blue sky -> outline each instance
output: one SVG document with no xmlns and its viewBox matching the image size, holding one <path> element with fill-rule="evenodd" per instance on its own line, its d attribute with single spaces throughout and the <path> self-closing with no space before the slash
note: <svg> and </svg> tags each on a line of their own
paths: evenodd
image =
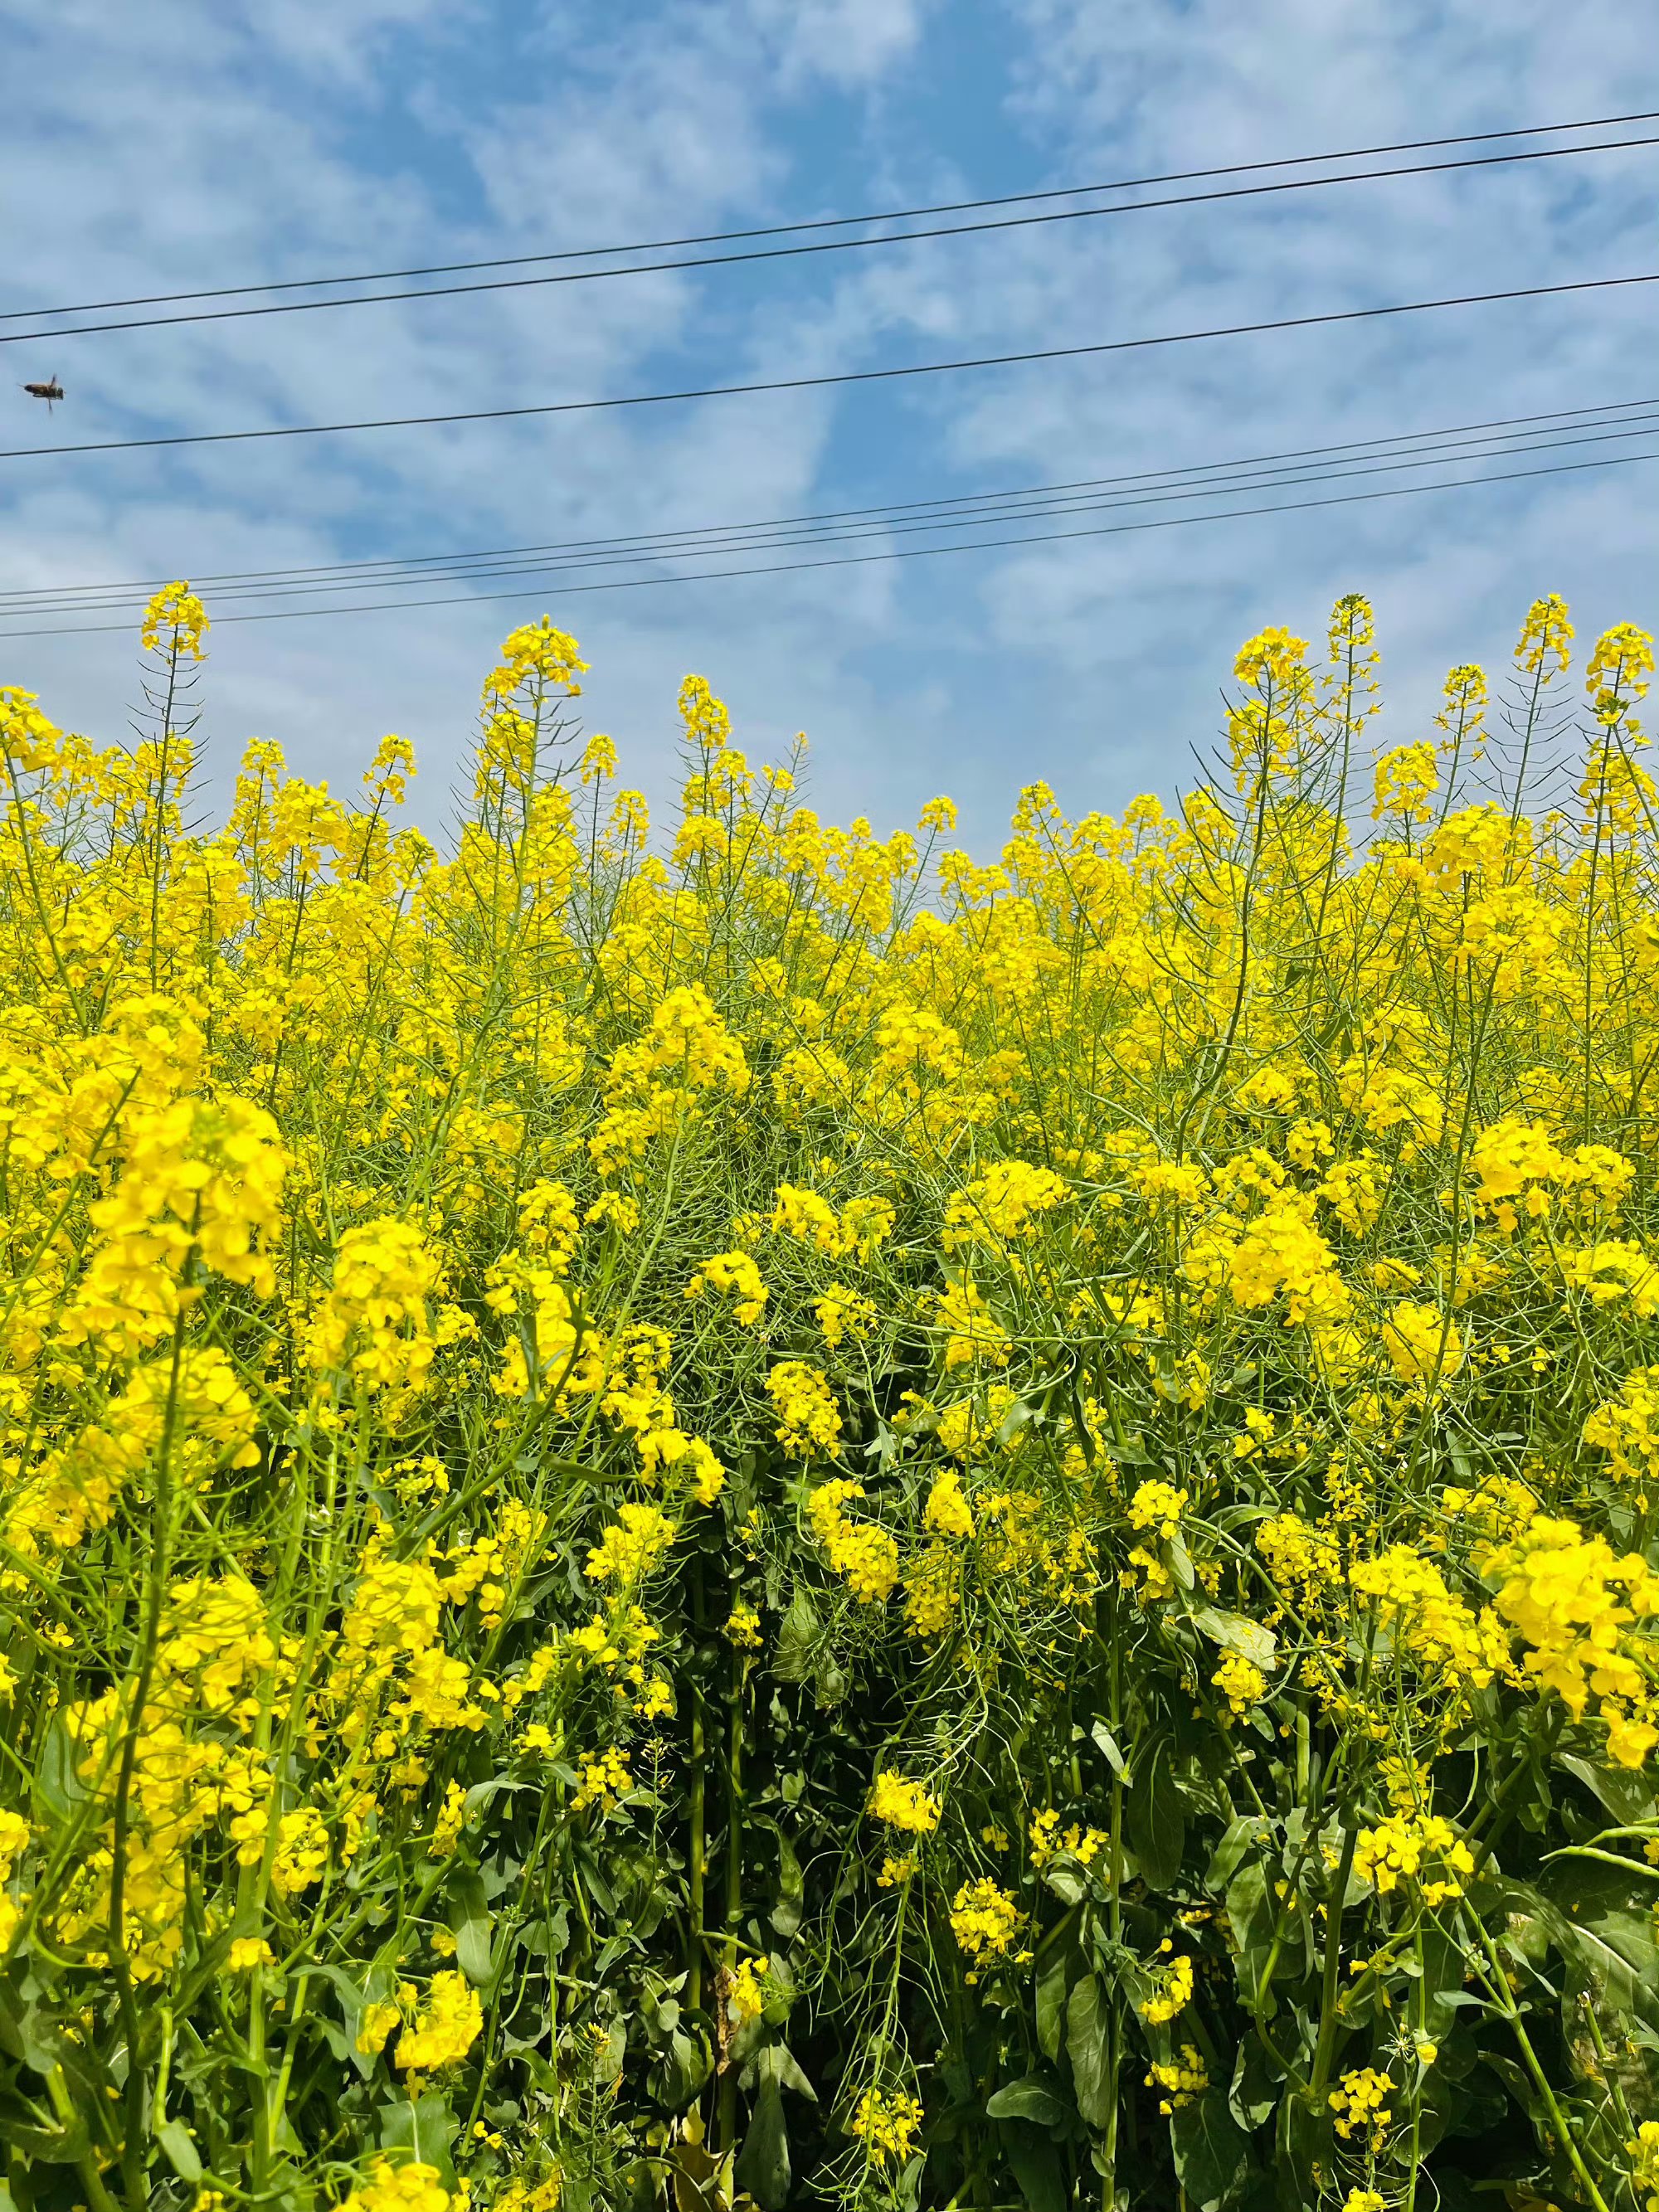
<svg viewBox="0 0 1659 2212">
<path fill-rule="evenodd" d="M 1626 0 L 1577 0 L 1570 27 L 1546 0 L 149 0 L 142 10 L 72 0 L 52 10 L 2 9 L 12 90 L 1 161 L 9 307 L 626 240 L 1659 106 L 1650 22 Z M 815 803 L 887 827 L 949 790 L 975 844 L 997 842 L 1019 786 L 1042 775 L 1074 812 L 1176 789 L 1212 737 L 1236 641 L 1270 621 L 1317 636 L 1335 595 L 1364 588 L 1378 606 L 1391 743 L 1421 733 L 1449 661 L 1504 659 L 1531 597 L 1563 591 L 1586 637 L 1614 619 L 1659 617 L 1653 466 L 1127 538 L 640 592 L 218 629 L 205 690 L 211 759 L 222 771 L 251 734 L 277 738 L 303 772 L 349 786 L 387 728 L 416 741 L 432 819 L 467 744 L 477 683 L 506 628 L 546 605 L 592 663 L 584 719 L 617 736 L 630 779 L 665 793 L 680 676 L 707 674 L 757 757 L 809 733 Z M 0 463 L 0 588 L 291 565 L 706 524 L 1201 462 L 1653 394 L 1656 301 L 1638 289 L 951 377 L 595 416 L 296 442 Z M 58 372 L 70 398 L 51 421 L 16 393 L 5 445 L 430 411 L 891 365 L 1628 272 L 1658 265 L 1652 212 L 1659 149 L 806 260 L 5 349 L 17 377 Z M 0 641 L 0 680 L 26 683 L 59 719 L 110 738 L 136 686 L 131 641 L 96 635 Z"/>
</svg>

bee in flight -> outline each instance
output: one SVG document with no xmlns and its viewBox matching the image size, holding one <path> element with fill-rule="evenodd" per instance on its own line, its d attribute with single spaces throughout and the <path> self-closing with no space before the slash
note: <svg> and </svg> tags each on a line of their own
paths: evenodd
<svg viewBox="0 0 1659 2212">
<path fill-rule="evenodd" d="M 50 411 L 53 403 L 62 401 L 65 396 L 64 389 L 55 374 L 45 381 L 25 381 L 21 387 L 29 396 L 46 401 Z"/>
</svg>

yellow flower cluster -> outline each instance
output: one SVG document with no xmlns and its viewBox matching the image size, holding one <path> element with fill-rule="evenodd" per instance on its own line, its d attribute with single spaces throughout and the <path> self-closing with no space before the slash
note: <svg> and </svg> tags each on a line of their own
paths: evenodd
<svg viewBox="0 0 1659 2212">
<path fill-rule="evenodd" d="M 896 1216 L 891 1202 L 878 1195 L 854 1198 L 839 1212 L 817 1191 L 785 1183 L 777 1188 L 769 1227 L 830 1257 L 854 1256 L 867 1261 L 890 1236 Z"/>
<path fill-rule="evenodd" d="M 960 1887 L 951 1906 L 950 1923 L 957 1943 L 978 1968 L 1008 1953 L 1024 1919 L 1012 1896 L 988 1876 Z"/>
<path fill-rule="evenodd" d="M 877 1321 L 877 1310 L 872 1299 L 839 1282 L 832 1282 L 823 1294 L 814 1302 L 813 1310 L 828 1347 L 835 1351 L 850 1336 L 855 1342 L 866 1340 Z"/>
<path fill-rule="evenodd" d="M 1019 1239 L 1032 1235 L 1036 1218 L 1060 1205 L 1068 1194 L 1066 1183 L 1053 1170 L 1015 1160 L 995 1163 L 947 1203 L 941 1243 L 947 1252 L 981 1239 Z"/>
<path fill-rule="evenodd" d="M 742 1959 L 730 1976 L 727 1990 L 727 2003 L 734 2022 L 738 2024 L 758 2019 L 764 2009 L 767 1994 L 763 1984 L 769 1971 L 769 1961 L 764 1955 Z"/>
<path fill-rule="evenodd" d="M 1407 1656 L 1431 1683 L 1460 1691 L 1484 1688 L 1509 1667 L 1509 1638 L 1490 1607 L 1475 1611 L 1449 1589 L 1439 1567 L 1407 1546 L 1392 1546 L 1371 1559 L 1355 1562 L 1346 1577 L 1354 1593 L 1374 1601 L 1379 1619 L 1393 1630 L 1397 1649 Z"/>
<path fill-rule="evenodd" d="M 1639 1554 L 1617 1555 L 1604 1536 L 1589 1536 L 1571 1520 L 1538 1513 L 1513 1540 L 1488 1553 L 1482 1570 L 1497 1584 L 1496 1609 L 1523 1639 L 1522 1665 L 1541 1688 L 1555 1691 L 1575 1718 L 1583 1716 L 1593 1698 L 1607 1728 L 1607 1750 L 1620 1765 L 1640 1766 L 1659 1739 L 1644 1636 L 1636 1625 L 1659 1612 L 1659 1577 Z"/>
<path fill-rule="evenodd" d="M 1386 2101 L 1395 2087 L 1389 2075 L 1370 2067 L 1343 2073 L 1338 2087 L 1328 2093 L 1328 2100 L 1337 2133 L 1346 2139 L 1369 2136 L 1374 2147 L 1380 2148 L 1382 2136 L 1394 2114 Z"/>
<path fill-rule="evenodd" d="M 27 1821 L 13 1811 L 0 1809 L 0 1960 L 7 1955 L 22 1917 L 21 1904 L 5 1893 L 19 1862 L 30 1844 L 31 1832 Z"/>
<path fill-rule="evenodd" d="M 356 2186 L 341 2203 L 338 2212 L 447 2212 L 453 2198 L 441 2185 L 438 2168 L 413 2160 L 396 2164 L 383 2157 L 376 2160 L 367 2180 Z"/>
<path fill-rule="evenodd" d="M 1137 2007 L 1142 2017 L 1152 2026 L 1163 2026 L 1175 2020 L 1191 2002 L 1195 1981 L 1191 1957 L 1181 1954 L 1160 1970 L 1156 1988 Z"/>
<path fill-rule="evenodd" d="M 606 1109 L 587 1147 L 600 1174 L 613 1177 L 645 1158 L 652 1140 L 679 1129 L 703 1101 L 721 1095 L 741 1099 L 752 1081 L 743 1044 L 731 1035 L 702 984 L 687 984 L 671 988 L 654 1009 L 646 1032 L 634 1043 L 619 1048 L 612 1056 L 606 1088 Z"/>
<path fill-rule="evenodd" d="M 761 1648 L 763 1638 L 760 1614 L 752 1606 L 741 1602 L 733 1606 L 727 1620 L 725 1632 L 729 1640 L 740 1650 L 754 1650 Z"/>
<path fill-rule="evenodd" d="M 1159 2093 L 1158 2111 L 1166 2116 L 1203 2094 L 1211 2082 L 1208 2070 L 1196 2046 L 1189 2043 L 1182 2045 L 1175 2059 L 1153 2061 L 1145 2078 L 1146 2085 Z"/>
<path fill-rule="evenodd" d="M 405 2027 L 398 2042 L 397 2065 L 406 2073 L 441 2070 L 459 2063 L 483 2031 L 483 2009 L 479 1994 L 459 1971 L 446 1971 L 434 1976 L 425 2000 L 411 2026 Z"/>
<path fill-rule="evenodd" d="M 757 1324 L 763 1315 L 769 1292 L 752 1255 L 739 1249 L 716 1255 L 703 1261 L 687 1285 L 687 1297 L 699 1297 L 705 1291 L 732 1298 L 736 1320 L 746 1328 Z"/>
<path fill-rule="evenodd" d="M 908 1780 L 891 1770 L 878 1772 L 870 1795 L 868 1811 L 871 1818 L 890 1827 L 917 1835 L 931 1834 L 938 1828 L 942 1813 L 941 1802 L 919 1784 Z"/>
<path fill-rule="evenodd" d="M 1182 1516 L 1189 1501 L 1188 1492 L 1158 1479 L 1139 1484 L 1129 1505 L 1130 1525 L 1137 1530 L 1153 1532 L 1161 1540 L 1170 1541 L 1178 1534 Z"/>
<path fill-rule="evenodd" d="M 1080 1823 L 1072 1823 L 1061 1831 L 1060 1813 L 1052 1807 L 1035 1814 L 1030 1825 L 1030 1863 L 1039 1871 L 1063 1854 L 1085 1867 L 1091 1865 L 1110 1842 L 1107 1832 Z"/>
<path fill-rule="evenodd" d="M 1384 1896 L 1400 1887 L 1411 1887 L 1430 1908 L 1462 1895 L 1461 1877 L 1473 1874 L 1475 1863 L 1472 1852 L 1445 1819 L 1431 1814 L 1395 1816 L 1359 1831 L 1352 1863 L 1356 1875 Z"/>
<path fill-rule="evenodd" d="M 1179 1535 L 1182 1516 L 1189 1503 L 1188 1492 L 1155 1478 L 1139 1484 L 1129 1504 L 1130 1527 L 1167 1546 Z M 1143 1544 L 1131 1547 L 1123 1577 L 1126 1587 L 1136 1588 L 1135 1570 L 1139 1573 L 1139 1590 L 1144 1599 L 1155 1601 L 1167 1598 L 1175 1586 L 1170 1569 L 1159 1554 Z"/>
<path fill-rule="evenodd" d="M 1625 1376 L 1616 1398 L 1595 1408 L 1586 1419 L 1582 1432 L 1583 1443 L 1607 1453 L 1610 1470 L 1620 1480 L 1643 1484 L 1659 1480 L 1659 1368 L 1638 1368 Z"/>
<path fill-rule="evenodd" d="M 923 2110 L 918 2099 L 905 2092 L 884 2092 L 872 2087 L 863 2094 L 849 2125 L 849 2133 L 864 2144 L 871 2161 L 879 2167 L 891 2160 L 896 2164 L 907 2160 L 920 2132 Z"/>
<path fill-rule="evenodd" d="M 1267 1680 L 1259 1667 L 1239 1653 L 1227 1653 L 1212 1675 L 1212 1685 L 1220 1691 L 1233 1717 L 1242 1717 L 1267 1695 Z"/>
<path fill-rule="evenodd" d="M 1402 1301 L 1392 1309 L 1382 1326 L 1382 1342 L 1397 1375 L 1407 1382 L 1429 1382 L 1443 1375 L 1455 1374 L 1462 1363 L 1462 1340 L 1455 1325 L 1433 1308 L 1418 1302 Z"/>
<path fill-rule="evenodd" d="M 210 625 L 202 600 L 182 581 L 166 586 L 149 603 L 141 629 L 142 647 L 198 661 L 204 657 L 203 641 Z"/>
<path fill-rule="evenodd" d="M 591 1579 L 616 1584 L 623 1591 L 636 1589 L 657 1569 L 679 1533 L 672 1519 L 656 1507 L 629 1501 L 619 1507 L 618 1517 L 589 1553 L 584 1571 Z"/>
<path fill-rule="evenodd" d="M 620 1795 L 633 1785 L 627 1753 L 613 1747 L 597 1756 L 580 1761 L 578 1786 L 571 1799 L 572 1812 L 579 1812 L 597 1804 L 602 1814 L 612 1811 Z"/>
<path fill-rule="evenodd" d="M 813 1531 L 834 1571 L 842 1577 L 860 1602 L 884 1602 L 896 1584 L 899 1574 L 898 1548 L 893 1538 L 880 1525 L 848 1522 L 842 1510 L 846 1504 L 866 1496 L 864 1486 L 850 1480 L 838 1480 L 817 1486 L 809 1495 L 808 1511 Z"/>
<path fill-rule="evenodd" d="M 1655 2212 L 1659 2204 L 1659 2120 L 1640 2122 L 1635 2137 L 1626 2143 L 1625 2148 L 1632 2163 L 1630 2179 L 1634 2190 L 1649 2191 L 1644 2201 L 1644 2212 Z"/>
<path fill-rule="evenodd" d="M 948 1467 L 935 1478 L 929 1492 L 924 1515 L 925 1524 L 942 1535 L 966 1540 L 972 1538 L 975 1530 L 973 1515 L 958 1470 Z"/>
<path fill-rule="evenodd" d="M 779 1415 L 776 1438 L 788 1455 L 804 1459 L 832 1454 L 841 1440 L 841 1418 L 833 1393 L 823 1376 L 803 1362 L 787 1361 L 774 1366 L 768 1376 L 767 1389 Z"/>
</svg>

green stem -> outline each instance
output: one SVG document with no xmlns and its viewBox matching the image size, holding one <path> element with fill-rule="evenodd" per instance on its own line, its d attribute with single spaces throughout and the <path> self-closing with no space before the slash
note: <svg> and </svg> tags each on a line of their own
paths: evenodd
<svg viewBox="0 0 1659 2212">
<path fill-rule="evenodd" d="M 731 1655 L 732 1679 L 729 1702 L 726 1778 L 727 1788 L 726 1875 L 724 1923 L 727 1939 L 725 1962 L 728 1973 L 735 1972 L 742 1908 L 742 1867 L 743 1838 L 742 1808 L 743 1687 L 745 1669 L 742 1653 L 734 1648 Z M 716 2149 L 721 2152 L 736 2149 L 738 2082 L 735 2070 L 728 2066 L 720 2083 Z"/>
<path fill-rule="evenodd" d="M 182 1356 L 184 1320 L 182 1308 L 174 1321 L 169 1381 L 155 1472 L 153 1534 L 147 1571 L 138 1665 L 126 1719 L 112 1814 L 108 1923 L 110 1968 L 115 1981 L 127 2066 L 120 2163 L 125 2192 L 133 2212 L 143 2212 L 149 2203 L 143 2148 L 148 2135 L 145 2086 L 139 2018 L 126 1941 L 126 1875 L 130 1852 L 133 1787 L 143 1717 L 155 1669 L 171 1547 L 173 1507 L 172 1455 Z"/>
<path fill-rule="evenodd" d="M 1341 1857 L 1328 1904 L 1326 1944 L 1322 1989 L 1322 2008 L 1319 2034 L 1308 2092 L 1310 2104 L 1317 2110 L 1324 2095 L 1334 2054 L 1338 2026 L 1337 2001 L 1340 1967 L 1340 1929 L 1345 1899 L 1358 1843 L 1358 1827 L 1351 1825 L 1346 1831 Z"/>
<path fill-rule="evenodd" d="M 1486 1984 L 1510 2027 L 1534 2084 L 1547 2111 L 1553 2128 L 1595 2212 L 1611 2212 L 1606 2199 L 1591 2176 L 1545 2071 L 1528 2037 L 1499 1956 L 1486 1928 L 1476 1923 L 1481 1943 L 1492 1965 L 1492 1976 Z"/>
<path fill-rule="evenodd" d="M 705 1706 L 701 1684 L 694 1676 L 691 1697 L 687 1917 L 687 2007 L 693 2014 L 702 2009 L 707 1854 L 705 1776 L 707 1749 Z M 704 1613 L 702 1560 L 693 1564 L 692 1606 L 694 1642 L 701 1642 Z"/>
<path fill-rule="evenodd" d="M 1103 2144 L 1102 2212 L 1118 2212 L 1117 2171 L 1119 2123 L 1119 2080 L 1123 2044 L 1121 1991 L 1115 1975 L 1111 1986 L 1108 2026 L 1106 2124 Z M 1109 1813 L 1109 1891 L 1108 1910 L 1109 1933 L 1115 1945 L 1121 1940 L 1121 1865 L 1125 1795 L 1122 1776 L 1114 1765 Z M 1109 1725 L 1115 1743 L 1121 1723 L 1121 1653 L 1116 1619 L 1116 1595 L 1109 1598 L 1107 1627 L 1110 1660 L 1109 1690 Z"/>
<path fill-rule="evenodd" d="M 89 2148 L 76 2162 L 76 2167 L 87 2192 L 91 2212 L 116 2212 L 116 2208 L 100 2177 L 93 2152 Z M 67 2130 L 74 2125 L 77 2117 L 61 2065 L 54 2065 L 46 2077 L 48 2093 L 59 2123 Z"/>
<path fill-rule="evenodd" d="M 1413 2092 L 1411 2148 L 1404 2212 L 1415 2212 L 1421 2148 L 1422 2095 L 1420 2081 Z M 1415 2003 L 1419 2037 L 1427 2037 L 1427 1995 L 1420 1919 L 1413 1939 L 1418 1972 L 1415 1981 Z"/>
</svg>

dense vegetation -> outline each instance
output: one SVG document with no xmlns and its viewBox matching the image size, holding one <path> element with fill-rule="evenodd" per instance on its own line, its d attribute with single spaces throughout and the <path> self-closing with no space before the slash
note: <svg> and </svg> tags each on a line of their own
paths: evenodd
<svg viewBox="0 0 1659 2212">
<path fill-rule="evenodd" d="M 1632 624 L 1601 639 L 1577 705 L 1565 607 L 1540 599 L 1501 683 L 1455 668 L 1434 729 L 1370 759 L 1377 664 L 1364 602 L 1339 603 L 1324 659 L 1275 629 L 1240 652 L 1224 755 L 1185 803 L 1070 820 L 1034 785 L 997 863 L 951 850 L 948 800 L 890 839 L 819 823 L 787 770 L 751 770 L 701 678 L 682 690 L 686 775 L 678 819 L 656 838 L 607 738 L 576 737 L 577 647 L 546 622 L 515 632 L 486 684 L 471 805 L 442 852 L 399 821 L 410 751 L 388 738 L 353 802 L 287 775 L 274 746 L 250 747 L 222 828 L 202 828 L 191 740 L 206 617 L 179 585 L 149 611 L 143 736 L 101 751 L 0 690 L 0 2136 L 15 2212 L 340 2204 L 361 2212 L 813 2205 L 1468 2212 L 1500 2202 L 1633 2212 L 1659 2190 L 1659 825 L 1634 714 L 1654 657 Z"/>
</svg>

